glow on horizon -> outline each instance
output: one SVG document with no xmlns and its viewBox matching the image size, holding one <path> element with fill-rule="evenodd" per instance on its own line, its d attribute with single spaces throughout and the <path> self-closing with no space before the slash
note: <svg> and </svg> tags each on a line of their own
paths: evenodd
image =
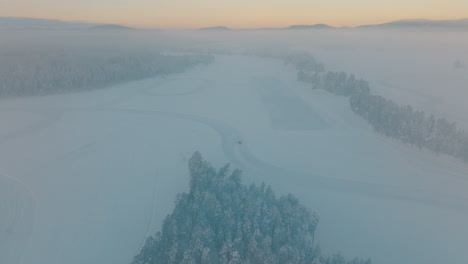
<svg viewBox="0 0 468 264">
<path fill-rule="evenodd" d="M 77 20 L 101 23 L 113 23 L 145 28 L 195 28 L 213 26 L 226 26 L 234 28 L 283 27 L 295 24 L 314 24 L 321 23 L 333 26 L 355 26 L 365 24 L 383 23 L 395 20 L 417 18 L 440 19 L 456 19 L 468 17 L 468 1 L 464 0 L 411 0 L 357 0 L 353 1 L 337 0 L 291 0 L 287 1 L 277 0 L 258 0 L 254 2 L 247 0 L 226 1 L 210 0 L 74 0 L 44 0 L 40 1 L 34 0 L 0 0 L 0 16 L 45 18 L 65 20 Z"/>
</svg>

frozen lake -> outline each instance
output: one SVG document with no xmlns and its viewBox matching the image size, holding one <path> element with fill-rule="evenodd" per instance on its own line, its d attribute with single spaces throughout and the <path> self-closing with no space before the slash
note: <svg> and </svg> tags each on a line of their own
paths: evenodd
<svg viewBox="0 0 468 264">
<path fill-rule="evenodd" d="M 370 257 L 378 264 L 410 263 L 415 264 L 439 263 L 468 264 L 468 227 L 468 167 L 445 157 L 437 157 L 378 135 L 362 120 L 351 112 L 347 100 L 321 91 L 313 91 L 303 84 L 296 82 L 296 72 L 278 61 L 240 56 L 219 56 L 213 64 L 196 68 L 182 74 L 133 82 L 91 92 L 0 101 L 0 196 L 0 263 L 38 264 L 128 263 L 139 250 L 147 236 L 158 230 L 164 217 L 173 210 L 176 193 L 188 190 L 187 160 L 196 149 L 217 167 L 229 162 L 244 170 L 243 178 L 246 183 L 266 181 L 279 194 L 292 193 L 321 216 L 318 232 L 318 242 L 326 253 L 340 251 L 348 257 Z"/>
</svg>

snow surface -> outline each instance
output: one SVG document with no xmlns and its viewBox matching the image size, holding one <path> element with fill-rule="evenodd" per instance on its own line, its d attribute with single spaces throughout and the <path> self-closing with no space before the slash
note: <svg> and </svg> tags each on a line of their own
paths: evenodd
<svg viewBox="0 0 468 264">
<path fill-rule="evenodd" d="M 217 167 L 229 162 L 243 170 L 245 183 L 266 181 L 279 194 L 292 193 L 321 216 L 318 232 L 318 241 L 326 253 L 340 251 L 349 257 L 370 257 L 378 264 L 410 263 L 414 264 L 441 263 L 468 264 L 468 227 L 468 170 L 466 166 L 444 157 L 437 157 L 378 135 L 361 119 L 352 113 L 346 99 L 320 91 L 313 91 L 296 80 L 296 71 L 275 60 L 238 56 L 218 56 L 215 63 L 193 69 L 186 73 L 162 78 L 148 79 L 90 92 L 0 101 L 0 200 L 0 263 L 38 264 L 129 263 L 144 243 L 145 238 L 158 230 L 165 216 L 172 211 L 176 194 L 188 190 L 187 160 L 196 149 Z"/>
<path fill-rule="evenodd" d="M 468 94 L 468 36 L 467 32 L 439 31 L 401 30 L 345 29 L 341 30 L 234 30 L 227 32 L 198 32 L 190 34 L 186 32 L 168 32 L 163 36 L 175 42 L 186 43 L 202 50 L 218 50 L 227 52 L 260 51 L 297 50 L 310 52 L 320 62 L 325 64 L 326 69 L 334 71 L 343 71 L 354 74 L 369 81 L 373 92 L 393 100 L 399 104 L 410 104 L 416 109 L 455 121 L 462 127 L 468 130 L 468 105 L 466 101 Z"/>
</svg>

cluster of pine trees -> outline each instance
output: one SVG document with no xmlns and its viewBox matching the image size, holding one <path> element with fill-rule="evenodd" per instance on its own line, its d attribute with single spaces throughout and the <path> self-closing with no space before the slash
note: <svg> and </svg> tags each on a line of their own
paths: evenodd
<svg viewBox="0 0 468 264">
<path fill-rule="evenodd" d="M 311 54 L 303 52 L 297 52 L 293 53 L 280 53 L 279 57 L 285 62 L 283 63 L 295 65 L 296 69 L 300 71 L 317 72 L 325 72 L 325 68 L 323 64 L 319 63 Z"/>
<path fill-rule="evenodd" d="M 455 122 L 451 122 L 443 118 L 437 118 L 432 115 L 428 115 L 423 111 L 416 111 L 410 106 L 400 106 L 393 101 L 377 95 L 372 94 L 368 82 L 361 79 L 356 79 L 354 75 L 349 75 L 343 72 L 328 72 L 312 70 L 308 67 L 301 67 L 302 64 L 295 64 L 298 69 L 298 80 L 312 84 L 312 88 L 325 90 L 334 94 L 349 97 L 351 109 L 357 114 L 368 121 L 376 131 L 390 137 L 398 139 L 406 143 L 412 144 L 420 148 L 425 148 L 432 151 L 437 154 L 441 153 L 453 156 L 463 161 L 468 162 L 468 133 L 461 129 L 458 129 Z M 314 59 L 310 63 L 316 63 Z"/>
<path fill-rule="evenodd" d="M 205 55 L 185 55 L 179 56 L 162 54 L 150 52 L 140 52 L 125 50 L 105 51 L 97 49 L 72 50 L 74 52 L 54 51 L 46 50 L 30 52 L 26 51 L 22 52 L 1 53 L 0 66 L 0 97 L 8 96 L 41 95 L 55 93 L 79 91 L 107 86 L 121 82 L 129 81 L 173 73 L 178 73 L 198 64 L 211 62 L 213 57 Z"/>
<path fill-rule="evenodd" d="M 317 215 L 299 203 L 297 199 L 291 195 L 284 196 L 277 198 L 270 187 L 253 185 L 246 186 L 241 183 L 241 173 L 238 169 L 230 173 L 229 164 L 216 171 L 208 162 L 204 161 L 200 153 L 196 152 L 189 161 L 189 168 L 191 177 L 189 193 L 178 194 L 175 210 L 164 221 L 162 231 L 157 233 L 155 237 L 149 237 L 141 251 L 134 259 L 132 264 L 208 264 L 212 263 L 217 264 L 263 264 L 297 264 L 370 264 L 370 260 L 364 261 L 357 258 L 351 261 L 347 261 L 339 254 L 329 257 L 322 257 L 318 248 L 314 244 L 314 237 L 319 219 Z"/>
</svg>

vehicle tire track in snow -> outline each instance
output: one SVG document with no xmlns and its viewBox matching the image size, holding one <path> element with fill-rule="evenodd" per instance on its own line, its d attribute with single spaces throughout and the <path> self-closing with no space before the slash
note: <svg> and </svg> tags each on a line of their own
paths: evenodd
<svg viewBox="0 0 468 264">
<path fill-rule="evenodd" d="M 306 185 L 315 190 L 325 190 L 343 193 L 348 193 L 367 196 L 405 201 L 417 202 L 428 205 L 445 207 L 464 211 L 468 210 L 467 201 L 448 196 L 436 196 L 428 190 L 410 188 L 402 186 L 371 183 L 362 181 L 342 179 L 322 176 L 311 173 L 305 173 L 280 167 L 263 161 L 257 158 L 249 149 L 245 141 L 239 131 L 227 124 L 221 121 L 200 116 L 190 114 L 144 109 L 122 108 L 61 108 L 62 111 L 128 113 L 138 115 L 153 116 L 164 116 L 193 122 L 201 124 L 211 128 L 219 134 L 223 151 L 227 159 L 237 167 L 252 175 L 258 179 L 265 181 L 272 177 L 289 177 L 289 184 L 302 186 Z M 236 142 L 240 140 L 244 141 L 244 144 L 240 145 Z M 43 110 L 54 110 L 49 108 Z"/>
<path fill-rule="evenodd" d="M 141 243 L 138 248 L 138 251 L 133 254 L 133 256 L 137 256 L 141 251 L 145 245 L 146 241 L 149 237 L 154 235 L 151 231 L 151 227 L 154 223 L 153 224 L 155 212 L 159 209 L 156 205 L 156 189 L 158 176 L 158 172 L 156 172 L 156 177 L 154 177 L 153 189 L 152 193 L 151 208 L 151 212 L 150 217 L 147 224 L 144 236 Z M 127 263 L 131 263 L 132 260 L 131 260 Z"/>
<path fill-rule="evenodd" d="M 28 186 L 17 179 L 4 173 L 0 173 L 0 196 L 1 200 L 0 211 L 0 263 L 9 263 L 13 264 L 20 263 L 22 252 L 26 249 L 30 238 L 34 228 L 34 214 L 36 199 L 34 194 Z"/>
<path fill-rule="evenodd" d="M 6 142 L 10 140 L 18 138 L 29 135 L 35 132 L 43 129 L 48 127 L 56 122 L 61 119 L 62 115 L 61 111 L 38 111 L 46 117 L 39 121 L 20 129 L 15 130 L 7 134 L 0 137 L 0 143 Z M 32 112 L 30 111 L 23 111 L 22 109 L 18 109 L 0 108 L 0 112 L 8 111 L 27 112 Z"/>
<path fill-rule="evenodd" d="M 261 181 L 268 181 L 268 177 L 290 177 L 295 184 L 302 186 L 306 185 L 317 190 L 325 190 L 363 195 L 382 198 L 416 202 L 422 203 L 427 205 L 447 207 L 459 210 L 467 211 L 466 201 L 461 201 L 453 197 L 434 197 L 430 192 L 423 190 L 416 190 L 400 186 L 392 185 L 377 184 L 360 181 L 319 176 L 311 173 L 303 173 L 288 169 L 283 168 L 270 164 L 259 159 L 253 155 L 245 143 L 240 146 L 237 142 L 243 139 L 240 133 L 236 129 L 221 121 L 195 115 L 151 110 L 127 109 L 109 109 L 106 111 L 119 111 L 138 114 L 149 115 L 163 115 L 185 120 L 197 122 L 209 127 L 214 130 L 220 135 L 223 151 L 228 159 L 236 166 L 248 173 L 255 173 L 252 175 L 264 175 Z"/>
<path fill-rule="evenodd" d="M 62 156 L 53 162 L 58 162 L 68 160 L 78 158 L 76 157 L 84 155 L 88 152 L 91 151 L 96 148 L 98 142 L 94 140 L 92 141 L 87 143 L 69 151 L 68 152 L 61 155 Z"/>
<path fill-rule="evenodd" d="M 173 92 L 175 91 L 162 92 L 158 91 L 159 89 L 151 87 L 139 91 L 142 95 L 149 96 L 159 97 L 170 96 L 180 96 L 194 94 L 199 92 L 208 87 L 211 82 L 211 81 L 207 79 L 193 78 L 177 78 L 169 80 L 164 84 L 172 84 L 173 82 L 180 81 L 191 80 L 200 81 L 202 82 L 197 84 L 194 88 L 192 88 L 193 83 L 192 82 L 190 87 L 189 85 L 187 90 L 183 91 L 179 91 Z M 185 87 L 187 86 L 182 86 Z"/>
</svg>

